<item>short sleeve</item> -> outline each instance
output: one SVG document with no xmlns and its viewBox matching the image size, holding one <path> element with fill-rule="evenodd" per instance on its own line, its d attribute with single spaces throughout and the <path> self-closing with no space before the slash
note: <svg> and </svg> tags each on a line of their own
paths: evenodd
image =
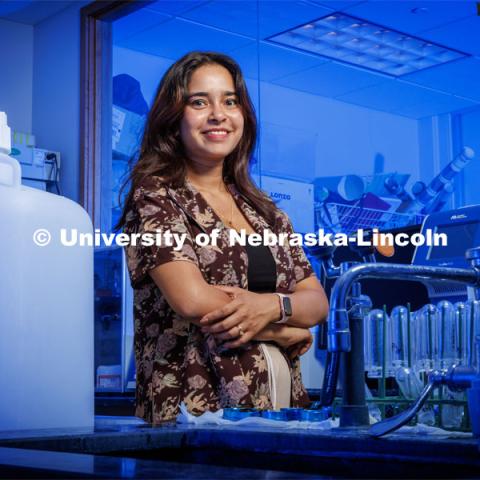
<svg viewBox="0 0 480 480">
<path fill-rule="evenodd" d="M 165 187 L 153 184 L 149 184 L 138 188 L 134 191 L 132 208 L 127 215 L 124 232 L 130 235 L 132 239 L 135 235 L 135 245 L 131 240 L 130 245 L 126 247 L 127 263 L 133 288 L 143 283 L 149 271 L 162 264 L 173 261 L 188 261 L 198 265 L 198 260 L 193 246 L 194 244 L 186 215 L 170 198 Z"/>
<path fill-rule="evenodd" d="M 302 246 L 300 245 L 290 245 L 289 248 L 294 267 L 294 275 L 297 283 L 311 276 L 315 276 L 315 273 L 308 259 Z M 294 230 L 291 222 L 286 212 L 280 211 L 279 226 L 278 228 L 279 232 L 284 232 L 289 234 L 293 234 Z"/>
</svg>

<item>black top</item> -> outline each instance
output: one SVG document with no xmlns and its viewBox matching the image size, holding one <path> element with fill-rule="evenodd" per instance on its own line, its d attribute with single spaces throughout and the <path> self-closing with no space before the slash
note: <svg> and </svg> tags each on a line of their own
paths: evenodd
<svg viewBox="0 0 480 480">
<path fill-rule="evenodd" d="M 256 292 L 275 292 L 276 288 L 276 264 L 270 250 L 267 246 L 251 246 L 247 244 L 245 247 L 248 258 L 248 271 L 247 275 L 248 281 L 248 290 Z"/>
</svg>

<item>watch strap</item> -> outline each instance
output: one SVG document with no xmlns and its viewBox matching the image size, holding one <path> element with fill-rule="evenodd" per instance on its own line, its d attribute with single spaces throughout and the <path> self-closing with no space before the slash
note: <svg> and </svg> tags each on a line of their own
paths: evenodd
<svg viewBox="0 0 480 480">
<path fill-rule="evenodd" d="M 280 319 L 272 323 L 279 324 L 283 324 L 287 322 L 289 317 L 286 313 L 284 305 L 284 301 L 285 295 L 280 293 L 275 293 L 279 298 L 281 313 Z"/>
</svg>

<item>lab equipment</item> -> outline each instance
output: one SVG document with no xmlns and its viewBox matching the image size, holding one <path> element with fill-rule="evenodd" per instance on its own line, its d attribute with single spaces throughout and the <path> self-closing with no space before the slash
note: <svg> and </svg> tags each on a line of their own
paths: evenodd
<svg viewBox="0 0 480 480">
<path fill-rule="evenodd" d="M 261 411 L 256 409 L 250 408 L 236 407 L 223 408 L 223 418 L 227 420 L 237 421 L 245 418 L 252 417 L 261 417 Z"/>
<path fill-rule="evenodd" d="M 449 164 L 445 166 L 439 174 L 433 178 L 426 188 L 418 189 L 418 194 L 412 199 L 403 203 L 398 209 L 398 212 L 406 213 L 407 212 L 417 212 L 430 213 L 435 212 L 435 208 L 440 208 L 435 204 L 438 197 L 442 197 L 443 205 L 451 187 L 447 186 L 452 183 L 452 181 L 470 162 L 475 156 L 474 150 L 468 146 L 464 146 L 461 151 Z"/>
<path fill-rule="evenodd" d="M 467 303 L 469 307 L 466 314 L 465 323 L 465 327 L 463 331 L 463 338 L 462 343 L 463 347 L 462 354 L 462 363 L 465 365 L 472 365 L 478 369 L 480 367 L 479 362 L 478 353 L 475 347 L 475 338 L 480 335 L 480 300 L 473 300 Z"/>
<path fill-rule="evenodd" d="M 418 372 L 411 368 L 403 367 L 398 367 L 395 372 L 395 379 L 400 391 L 405 399 L 413 400 L 420 396 L 423 388 L 423 383 L 419 377 Z M 424 406 L 418 413 L 418 422 L 428 425 L 435 425 L 435 415 L 433 409 L 428 406 Z"/>
<path fill-rule="evenodd" d="M 396 173 L 378 173 L 370 177 L 359 177 L 355 175 L 348 175 L 341 177 L 319 177 L 315 179 L 315 209 L 316 227 L 325 229 L 334 233 L 339 232 L 350 234 L 360 228 L 365 229 L 378 228 L 382 230 L 398 228 L 422 223 L 424 216 L 444 209 L 453 192 L 455 176 L 462 171 L 475 156 L 475 152 L 469 146 L 464 146 L 459 154 L 427 185 L 421 181 L 417 181 L 412 188 L 412 194 L 407 193 L 405 186 L 410 175 Z"/>
<path fill-rule="evenodd" d="M 350 351 L 344 357 L 344 361 L 341 367 L 343 404 L 341 409 L 340 426 L 360 426 L 369 423 L 369 411 L 365 399 L 366 391 L 363 378 L 364 364 L 364 335 L 363 318 L 371 309 L 371 302 L 368 296 L 362 295 L 360 284 L 356 283 L 352 287 L 351 295 L 348 299 L 348 316 L 349 328 L 355 332 Z M 340 367 L 340 356 L 338 352 L 327 352 L 324 374 L 324 380 L 319 407 L 326 408 L 332 404 L 337 384 Z M 317 246 L 309 249 L 310 253 L 321 261 L 321 281 L 324 286 L 327 279 L 337 278 L 349 269 L 355 263 L 343 262 L 340 267 L 335 266 L 332 259 L 335 248 L 328 246 Z M 363 246 L 350 244 L 350 248 L 356 252 L 365 262 L 373 259 L 373 246 Z M 322 325 L 320 343 L 323 344 L 326 336 L 325 325 Z M 354 377 L 349 374 L 354 370 L 353 366 L 363 373 Z M 332 389 L 331 382 L 336 382 Z"/>
<path fill-rule="evenodd" d="M 0 383 L 3 387 L 0 402 L 0 430 L 16 430 L 46 428 L 94 427 L 93 342 L 93 253 L 91 247 L 65 246 L 61 244 L 60 233 L 61 228 L 72 229 L 91 234 L 93 230 L 88 214 L 76 203 L 66 198 L 21 185 L 21 164 L 7 155 L 10 151 L 10 136 L 5 113 L 0 112 L 0 221 L 2 228 L 0 239 L 2 258 L 0 265 Z"/>
<path fill-rule="evenodd" d="M 458 363 L 460 358 L 459 351 L 458 322 L 458 316 L 453 305 L 446 300 L 445 300 L 438 303 L 437 308 L 439 313 L 438 318 L 439 323 L 438 328 L 438 356 L 435 367 L 442 369 L 446 369 L 453 365 Z"/>
<path fill-rule="evenodd" d="M 396 211 L 398 200 L 384 199 L 378 197 L 368 192 L 355 202 L 341 203 L 330 194 L 323 202 L 316 202 L 315 207 L 315 215 L 317 227 L 322 228 L 326 231 L 335 233 L 340 232 L 347 234 L 353 234 L 359 229 L 367 229 L 378 228 L 382 230 L 398 228 L 414 224 L 420 224 L 425 216 L 415 213 L 403 213 Z"/>
<path fill-rule="evenodd" d="M 317 192 L 321 192 L 325 189 L 330 192 L 336 192 L 343 200 L 350 201 L 359 200 L 365 192 L 365 182 L 363 178 L 357 175 L 344 175 L 346 176 L 322 177 L 318 177 L 314 180 L 315 196 L 315 201 L 319 201 Z"/>
<path fill-rule="evenodd" d="M 261 411 L 261 416 L 268 419 L 282 421 L 286 421 L 288 420 L 286 411 L 280 410 L 263 410 L 265 411 Z"/>
<path fill-rule="evenodd" d="M 266 192 L 279 208 L 285 211 L 289 215 L 295 231 L 301 233 L 308 233 L 314 231 L 314 203 L 313 199 L 314 193 L 314 189 L 312 184 L 270 175 L 261 175 L 259 184 L 262 190 Z"/>
<path fill-rule="evenodd" d="M 410 313 L 407 307 L 401 306 L 397 306 L 392 310 L 390 318 L 391 332 L 391 359 L 392 367 L 408 367 L 411 363 L 411 357 L 412 357 L 410 349 L 411 345 L 411 337 L 410 332 L 411 328 Z"/>
<path fill-rule="evenodd" d="M 392 371 L 386 369 L 391 365 L 391 349 L 389 348 L 391 344 L 391 319 L 384 310 L 374 309 L 367 314 L 364 321 L 365 339 L 365 370 L 370 378 L 379 378 L 383 375 L 387 376 L 391 375 Z"/>
<path fill-rule="evenodd" d="M 323 408 L 319 409 L 312 410 L 306 409 L 302 411 L 300 418 L 301 421 L 316 422 L 320 422 L 328 419 L 332 410 L 328 408 Z"/>
<path fill-rule="evenodd" d="M 369 432 L 372 436 L 379 437 L 389 433 L 408 423 L 423 406 L 433 389 L 444 385 L 453 390 L 471 390 L 472 385 L 480 379 L 479 374 L 472 367 L 452 366 L 447 372 L 443 372 L 436 370 L 431 372 L 427 385 L 413 406 L 400 414 L 382 421 L 371 426 Z M 475 390 L 471 396 L 469 391 L 469 410 L 473 419 L 473 423 L 478 429 L 478 418 L 475 418 L 478 414 L 478 407 L 475 402 L 478 401 L 478 394 Z"/>
<path fill-rule="evenodd" d="M 122 392 L 135 390 L 134 342 L 133 297 L 133 293 L 128 276 L 125 253 L 121 247 L 117 246 L 105 247 L 95 247 L 94 258 L 95 279 L 94 288 L 95 368 L 97 376 L 96 396 L 109 395 L 105 392 Z"/>
<path fill-rule="evenodd" d="M 457 405 L 453 402 L 442 405 L 441 412 L 441 423 L 443 427 L 450 429 L 460 429 L 464 415 L 464 409 L 462 405 Z M 465 398 L 465 393 L 453 391 L 446 385 L 442 389 L 442 400 L 459 401 L 463 401 Z"/>
<path fill-rule="evenodd" d="M 294 420 L 300 420 L 303 412 L 304 412 L 304 408 L 289 407 L 291 408 L 280 408 L 282 409 L 280 410 L 284 412 L 286 416 L 288 421 Z"/>
<path fill-rule="evenodd" d="M 480 206 L 471 206 L 448 212 L 442 212 L 428 216 L 422 226 L 424 235 L 428 229 L 445 232 L 452 241 L 445 247 L 424 245 L 416 248 L 413 265 L 381 264 L 369 263 L 361 265 L 356 265 L 344 272 L 336 282 L 331 294 L 328 339 L 328 348 L 331 358 L 338 360 L 337 356 L 350 351 L 353 339 L 350 333 L 348 310 L 348 294 L 362 278 L 378 278 L 417 281 L 424 283 L 428 287 L 431 300 L 437 301 L 442 297 L 450 303 L 439 304 L 442 310 L 437 317 L 437 325 L 439 329 L 438 342 L 439 355 L 437 359 L 444 367 L 447 362 L 458 360 L 460 351 L 458 347 L 459 340 L 462 336 L 459 332 L 460 324 L 458 318 L 466 315 L 463 308 L 449 308 L 452 301 L 464 301 L 468 298 L 480 299 L 480 272 L 478 268 L 480 264 L 480 247 L 479 229 L 480 221 Z M 337 372 L 333 369 L 333 374 L 324 376 L 324 406 L 332 401 L 337 379 Z M 352 372 L 345 376 L 346 380 L 363 375 L 363 369 L 351 363 Z M 448 333 L 453 333 L 453 341 L 445 339 Z M 448 360 L 440 360 L 440 354 L 445 354 Z M 331 368 L 327 364 L 326 373 Z"/>
<path fill-rule="evenodd" d="M 419 371 L 427 371 L 432 369 L 438 357 L 437 327 L 438 327 L 438 311 L 436 306 L 431 304 L 427 304 L 414 314 L 413 317 L 415 344 L 415 351 L 414 362 L 415 368 Z"/>
<path fill-rule="evenodd" d="M 42 190 L 49 191 L 61 194 L 59 183 L 60 178 L 61 156 L 59 152 L 38 148 L 35 145 L 35 136 L 14 132 L 10 155 L 17 160 L 21 164 L 22 174 L 22 184 L 28 186 Z"/>
</svg>

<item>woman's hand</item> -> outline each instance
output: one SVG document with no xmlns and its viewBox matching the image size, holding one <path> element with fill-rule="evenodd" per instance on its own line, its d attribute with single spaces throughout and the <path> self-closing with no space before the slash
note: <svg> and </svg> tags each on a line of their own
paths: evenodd
<svg viewBox="0 0 480 480">
<path fill-rule="evenodd" d="M 275 343 L 286 351 L 290 358 L 292 359 L 307 352 L 313 343 L 313 337 L 308 329 L 299 327 L 292 327 L 288 325 L 280 325 L 270 324 L 255 337 L 255 340 L 262 341 L 270 341 Z"/>
<path fill-rule="evenodd" d="M 307 329 L 295 327 L 288 327 L 287 333 L 290 337 L 290 344 L 286 348 L 290 359 L 294 359 L 295 357 L 300 356 L 304 354 L 309 350 L 313 343 L 313 337 L 309 330 Z"/>
<path fill-rule="evenodd" d="M 252 339 L 271 322 L 279 319 L 281 314 L 278 296 L 274 294 L 260 294 L 252 292 L 236 287 L 218 286 L 219 289 L 230 295 L 232 301 L 221 308 L 213 311 L 209 313 L 200 319 L 200 323 L 203 332 L 212 334 L 218 340 L 227 342 L 223 345 L 227 348 L 236 348 L 247 343 Z"/>
</svg>

